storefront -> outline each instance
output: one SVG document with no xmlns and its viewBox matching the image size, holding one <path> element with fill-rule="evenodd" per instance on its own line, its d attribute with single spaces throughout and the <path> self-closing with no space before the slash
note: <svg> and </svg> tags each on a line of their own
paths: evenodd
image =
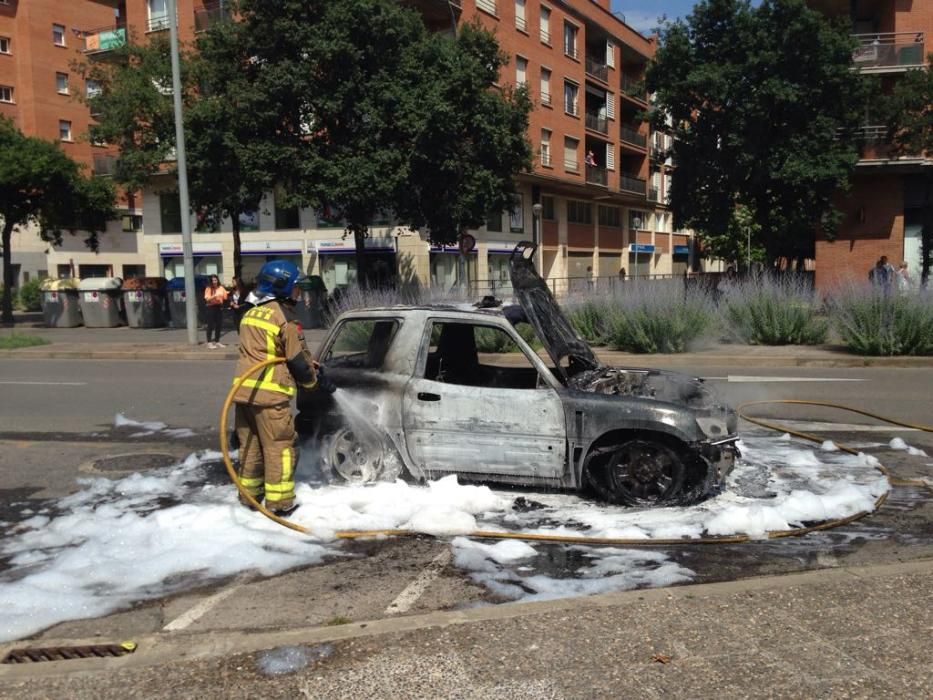
<svg viewBox="0 0 933 700">
<path fill-rule="evenodd" d="M 220 243 L 204 242 L 194 242 L 192 250 L 194 261 L 195 275 L 218 275 L 223 283 L 223 267 L 222 248 Z M 184 277 L 184 269 L 183 248 L 181 243 L 158 243 L 159 253 L 163 268 L 163 274 L 168 280 L 177 277 Z"/>
<path fill-rule="evenodd" d="M 674 245 L 672 249 L 672 273 L 676 276 L 685 274 L 688 268 L 689 262 L 689 245 Z"/>
<path fill-rule="evenodd" d="M 265 263 L 272 260 L 285 260 L 296 265 L 299 269 L 303 269 L 302 250 L 302 240 L 291 240 L 289 241 L 245 241 L 241 243 L 242 269 L 242 278 L 248 284 L 252 283 Z"/>
<path fill-rule="evenodd" d="M 510 294 L 512 289 L 509 265 L 509 261 L 516 244 L 505 242 L 488 242 L 487 247 L 487 276 L 489 292 L 495 295 Z"/>
<path fill-rule="evenodd" d="M 433 288 L 444 290 L 450 290 L 459 286 L 459 269 L 460 251 L 458 246 L 431 246 L 430 251 L 430 281 Z M 477 255 L 475 249 L 465 255 L 465 283 L 468 284 L 472 281 L 477 281 Z"/>
<path fill-rule="evenodd" d="M 629 261 L 628 276 L 633 278 L 649 276 L 652 272 L 652 264 L 655 247 L 653 244 L 629 244 Z"/>
<path fill-rule="evenodd" d="M 329 239 L 308 241 L 308 252 L 317 255 L 319 260 L 319 273 L 329 290 L 356 284 L 358 278 L 355 243 L 351 235 L 345 239 Z M 368 285 L 372 287 L 394 286 L 397 274 L 396 243 L 394 237 L 373 237 L 365 239 L 365 250 Z"/>
</svg>

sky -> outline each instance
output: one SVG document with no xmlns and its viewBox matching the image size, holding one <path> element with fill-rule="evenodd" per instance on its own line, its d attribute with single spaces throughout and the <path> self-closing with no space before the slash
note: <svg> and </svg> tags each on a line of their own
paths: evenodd
<svg viewBox="0 0 933 700">
<path fill-rule="evenodd" d="M 658 25 L 657 18 L 665 14 L 670 18 L 682 17 L 688 15 L 696 0 L 612 0 L 611 5 L 613 11 L 623 13 L 626 23 L 643 33 L 649 33 Z"/>
</svg>

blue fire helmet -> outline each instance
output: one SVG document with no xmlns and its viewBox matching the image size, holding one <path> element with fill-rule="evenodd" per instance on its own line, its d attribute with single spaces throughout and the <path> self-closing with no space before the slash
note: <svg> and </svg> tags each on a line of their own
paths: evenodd
<svg viewBox="0 0 933 700">
<path fill-rule="evenodd" d="M 290 297 L 295 284 L 301 275 L 299 268 L 294 264 L 285 260 L 274 260 L 266 263 L 261 269 L 256 282 L 256 293 L 261 296 L 270 295 L 277 297 Z"/>
</svg>

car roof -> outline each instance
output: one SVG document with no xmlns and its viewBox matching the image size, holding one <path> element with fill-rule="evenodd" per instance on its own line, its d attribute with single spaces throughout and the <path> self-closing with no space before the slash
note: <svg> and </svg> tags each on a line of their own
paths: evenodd
<svg viewBox="0 0 933 700">
<path fill-rule="evenodd" d="M 342 313 L 339 317 L 371 316 L 375 314 L 413 316 L 426 316 L 439 313 L 447 315 L 479 316 L 504 318 L 502 307 L 480 309 L 474 307 L 469 301 L 458 304 L 449 304 L 401 305 L 358 308 Z"/>
</svg>

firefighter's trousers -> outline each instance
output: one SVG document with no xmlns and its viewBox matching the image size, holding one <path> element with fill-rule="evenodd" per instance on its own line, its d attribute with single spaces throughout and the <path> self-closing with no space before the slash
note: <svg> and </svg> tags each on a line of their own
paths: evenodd
<svg viewBox="0 0 933 700">
<path fill-rule="evenodd" d="M 272 511 L 285 510 L 293 505 L 295 497 L 294 473 L 296 458 L 294 444 L 296 435 L 289 403 L 273 406 L 257 406 L 249 404 L 235 404 L 235 425 L 239 446 L 239 477 L 242 485 L 260 503 L 264 496 L 267 508 Z"/>
</svg>

